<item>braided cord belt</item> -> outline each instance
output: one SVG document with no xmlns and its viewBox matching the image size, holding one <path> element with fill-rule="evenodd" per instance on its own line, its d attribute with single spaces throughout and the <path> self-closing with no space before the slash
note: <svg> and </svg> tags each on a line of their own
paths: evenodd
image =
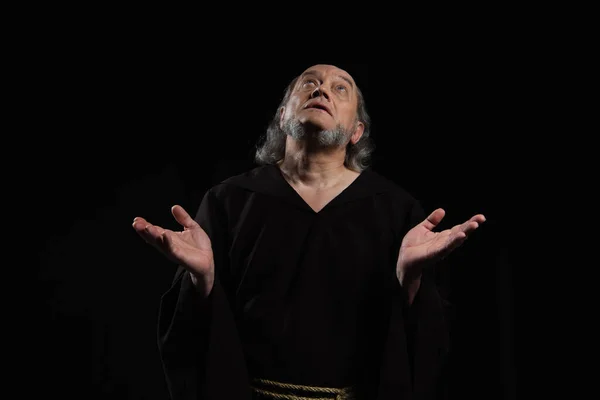
<svg viewBox="0 0 600 400">
<path fill-rule="evenodd" d="M 265 379 L 255 379 L 252 387 L 253 391 L 259 394 L 266 399 L 287 400 L 355 400 L 355 391 L 353 387 L 339 388 L 330 388 L 309 386 L 287 383 L 283 383 Z"/>
</svg>

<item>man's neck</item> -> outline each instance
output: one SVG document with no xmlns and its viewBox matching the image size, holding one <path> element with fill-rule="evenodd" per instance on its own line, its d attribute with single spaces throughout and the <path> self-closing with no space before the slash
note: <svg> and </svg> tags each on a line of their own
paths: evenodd
<svg viewBox="0 0 600 400">
<path fill-rule="evenodd" d="M 351 171 L 344 165 L 345 155 L 345 149 L 314 151 L 308 150 L 306 146 L 302 146 L 288 140 L 284 159 L 278 163 L 278 166 L 291 184 L 296 185 L 313 188 L 319 190 L 330 188 L 341 182 Z"/>
</svg>

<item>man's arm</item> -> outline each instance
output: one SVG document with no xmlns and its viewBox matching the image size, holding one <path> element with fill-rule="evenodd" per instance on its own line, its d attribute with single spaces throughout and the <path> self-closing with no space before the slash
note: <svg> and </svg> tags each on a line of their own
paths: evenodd
<svg viewBox="0 0 600 400">
<path fill-rule="evenodd" d="M 192 275 L 182 267 L 178 267 L 172 286 L 161 298 L 158 326 L 158 344 L 164 372 L 172 400 L 195 399 L 214 400 L 226 398 L 233 400 L 250 400 L 249 383 L 241 346 L 232 312 L 223 282 L 228 272 L 227 255 L 227 220 L 215 193 L 208 190 L 201 203 L 195 219 L 210 237 L 213 251 L 215 272 L 212 284 L 207 293 L 205 282 L 194 282 Z"/>
<path fill-rule="evenodd" d="M 397 277 L 401 285 L 404 289 L 406 293 L 406 297 L 408 305 L 412 305 L 419 290 L 421 283 L 422 273 L 420 273 L 415 276 L 407 276 L 408 274 L 403 273 L 399 273 Z"/>
</svg>

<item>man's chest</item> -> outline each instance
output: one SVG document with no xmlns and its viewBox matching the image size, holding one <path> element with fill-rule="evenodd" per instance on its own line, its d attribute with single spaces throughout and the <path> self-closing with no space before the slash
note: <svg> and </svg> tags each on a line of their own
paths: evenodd
<svg viewBox="0 0 600 400">
<path fill-rule="evenodd" d="M 342 191 L 336 191 L 330 190 L 325 192 L 305 191 L 297 191 L 299 195 L 310 208 L 315 212 L 319 212 L 338 195 Z"/>
<path fill-rule="evenodd" d="M 370 201 L 359 201 L 328 208 L 316 213 L 300 207 L 288 207 L 285 203 L 274 201 L 267 204 L 256 204 L 239 215 L 240 219 L 233 225 L 235 229 L 231 232 L 228 258 L 232 280 L 236 290 L 247 288 L 252 291 L 269 290 L 283 290 L 297 284 L 301 279 L 322 284 L 323 290 L 336 290 L 342 285 L 350 294 L 362 291 L 361 287 L 369 282 L 372 276 L 386 272 L 382 269 L 392 266 L 390 257 L 394 251 L 395 242 L 390 220 L 386 215 L 378 216 L 378 209 L 372 207 Z"/>
</svg>

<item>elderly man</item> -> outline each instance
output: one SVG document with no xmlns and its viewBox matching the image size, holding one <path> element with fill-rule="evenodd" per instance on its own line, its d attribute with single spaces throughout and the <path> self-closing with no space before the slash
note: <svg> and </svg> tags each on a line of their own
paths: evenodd
<svg viewBox="0 0 600 400">
<path fill-rule="evenodd" d="M 462 243 L 486 219 L 480 213 L 458 226 L 439 232 L 434 231 L 446 212 L 440 208 L 427 215 L 411 194 L 367 167 L 372 148 L 369 136 L 370 122 L 361 92 L 350 73 L 331 65 L 313 65 L 292 81 L 256 154 L 257 167 L 215 185 L 206 192 L 194 219 L 181 206 L 174 206 L 171 213 L 183 228 L 178 233 L 155 225 L 138 216 L 132 226 L 149 243 L 178 265 L 172 285 L 161 299 L 158 332 L 159 350 L 172 399 L 240 400 L 245 399 L 433 399 L 443 393 L 443 373 L 448 354 L 448 328 L 444 312 L 444 304 L 426 270 Z"/>
</svg>

